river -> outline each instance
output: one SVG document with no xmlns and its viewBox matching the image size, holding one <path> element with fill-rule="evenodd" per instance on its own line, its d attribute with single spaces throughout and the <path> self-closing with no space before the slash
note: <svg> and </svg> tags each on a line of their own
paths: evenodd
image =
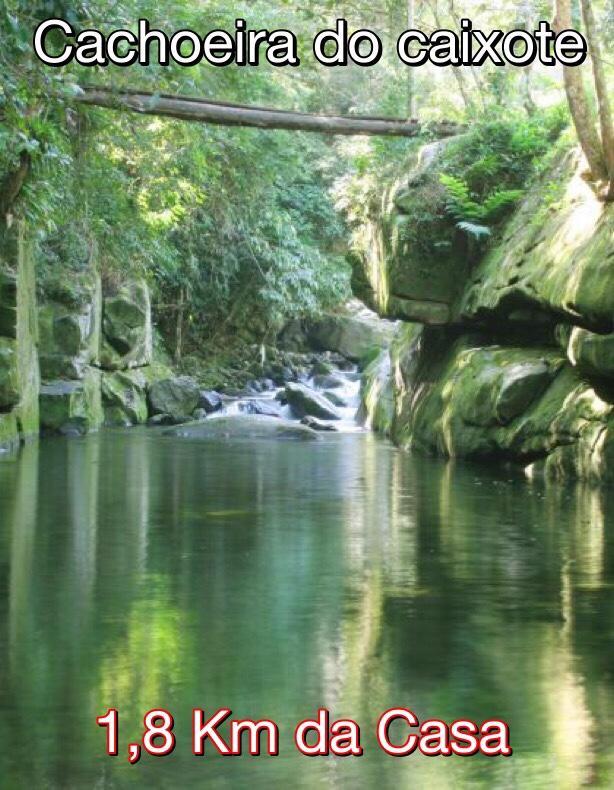
<svg viewBox="0 0 614 790">
<path fill-rule="evenodd" d="M 614 786 L 614 492 L 577 486 L 545 486 L 504 468 L 453 464 L 407 455 L 369 433 L 326 435 L 319 441 L 199 442 L 138 430 L 105 432 L 83 439 L 50 439 L 0 462 L 0 785 L 9 788 L 268 788 L 272 787 L 423 788 L 473 787 L 564 788 Z M 373 736 L 377 719 L 388 707 L 409 707 L 421 718 L 503 718 L 510 724 L 513 757 L 390 757 L 378 748 Z M 191 708 L 230 707 L 237 718 L 273 718 L 280 728 L 280 756 L 194 757 L 190 748 Z M 293 727 L 321 707 L 361 724 L 363 757 L 302 757 L 293 746 Z M 141 739 L 143 713 L 154 707 L 171 711 L 178 743 L 172 755 L 127 763 L 127 743 Z M 119 708 L 119 757 L 105 756 L 105 732 L 94 721 L 110 707 Z"/>
</svg>

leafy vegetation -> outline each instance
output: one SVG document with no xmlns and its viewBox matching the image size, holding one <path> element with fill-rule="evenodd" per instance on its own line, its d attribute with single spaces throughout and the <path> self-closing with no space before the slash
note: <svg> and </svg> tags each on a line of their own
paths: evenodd
<svg viewBox="0 0 614 790">
<path fill-rule="evenodd" d="M 109 284 L 129 274 L 145 276 L 154 287 L 157 321 L 168 338 L 174 340 L 178 326 L 191 349 L 198 349 L 203 340 L 247 325 L 260 336 L 290 317 L 315 313 L 344 300 L 349 295 L 349 272 L 345 260 L 348 230 L 364 222 L 380 200 L 383 181 L 403 174 L 417 147 L 414 141 L 381 139 L 332 139 L 306 134 L 191 125 L 82 107 L 72 101 L 84 82 L 115 88 L 131 87 L 315 112 L 403 115 L 414 108 L 423 123 L 444 119 L 467 122 L 469 131 L 447 145 L 442 157 L 443 182 L 432 186 L 434 197 L 445 189 L 445 216 L 440 216 L 437 200 L 413 208 L 422 224 L 435 214 L 437 239 L 408 233 L 415 244 L 436 249 L 449 243 L 448 231 L 455 229 L 483 240 L 512 207 L 568 119 L 562 88 L 547 71 L 508 68 L 407 70 L 396 58 L 394 44 L 407 21 L 407 0 L 290 3 L 286 0 L 184 1 L 162 4 L 146 0 L 4 0 L 0 7 L 0 210 L 26 215 L 38 236 L 42 279 L 61 281 L 65 271 L 85 269 L 94 256 Z M 32 32 L 37 22 L 53 16 L 65 18 L 77 28 L 133 28 L 141 16 L 162 30 L 232 28 L 237 17 L 245 18 L 250 26 L 291 28 L 299 37 L 301 69 L 276 69 L 264 63 L 257 68 L 163 67 L 86 69 L 73 65 L 60 69 L 45 68 L 32 54 Z M 328 69 L 315 63 L 310 46 L 312 35 L 343 15 L 352 26 L 378 30 L 384 42 L 384 57 L 376 67 Z M 514 19 L 527 25 L 544 13 L 538 3 L 526 19 L 527 5 L 508 0 L 487 12 L 477 0 L 470 0 L 463 11 L 495 27 Z M 415 8 L 415 25 L 425 28 L 457 25 L 453 4 L 424 3 Z"/>
</svg>

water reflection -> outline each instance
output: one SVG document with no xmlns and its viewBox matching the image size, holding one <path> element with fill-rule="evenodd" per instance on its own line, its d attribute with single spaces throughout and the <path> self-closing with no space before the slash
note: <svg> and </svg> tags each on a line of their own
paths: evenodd
<svg viewBox="0 0 614 790">
<path fill-rule="evenodd" d="M 613 731 L 614 559 L 611 529 L 613 494 L 582 487 L 542 487 L 509 473 L 408 457 L 368 435 L 335 437 L 307 446 L 292 443 L 196 444 L 137 431 L 29 446 L 19 458 L 0 463 L 0 707 L 0 772 L 9 787 L 237 787 L 248 781 L 252 786 L 409 787 L 549 787 L 612 786 L 614 769 L 610 737 Z M 409 705 L 420 717 L 502 717 L 510 722 L 514 755 L 511 759 L 387 757 L 373 743 L 374 724 L 384 709 Z M 190 709 L 196 705 L 210 711 L 228 705 L 241 717 L 272 717 L 280 724 L 281 746 L 279 758 L 192 758 L 189 733 Z M 291 745 L 294 725 L 323 705 L 362 724 L 364 758 L 301 758 Z M 163 706 L 175 714 L 178 748 L 172 757 L 127 765 L 126 743 L 141 736 L 144 711 Z M 104 734 L 93 721 L 110 706 L 120 709 L 120 757 L 104 757 Z"/>
</svg>

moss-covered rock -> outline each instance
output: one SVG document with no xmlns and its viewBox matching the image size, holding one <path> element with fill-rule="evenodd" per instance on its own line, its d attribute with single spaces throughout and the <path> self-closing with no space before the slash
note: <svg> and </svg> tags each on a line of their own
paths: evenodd
<svg viewBox="0 0 614 790">
<path fill-rule="evenodd" d="M 104 422 L 104 415 L 101 396 L 101 372 L 94 368 L 85 368 L 82 380 L 76 381 L 58 381 L 45 384 L 40 389 L 40 417 L 42 429 L 46 432 L 68 435 L 83 435 L 98 430 Z"/>
<path fill-rule="evenodd" d="M 17 275 L 12 271 L 8 269 L 0 269 L 0 336 L 12 338 L 16 338 L 17 330 L 17 290 L 18 284 Z"/>
<path fill-rule="evenodd" d="M 0 409 L 6 411 L 9 407 L 13 410 L 19 438 L 25 440 L 38 434 L 39 426 L 38 395 L 40 378 L 37 348 L 38 336 L 33 245 L 24 221 L 17 221 L 11 228 L 3 231 L 0 243 L 0 308 L 2 332 L 8 335 L 0 339 Z M 5 419 L 5 430 L 8 424 L 13 424 L 10 418 Z"/>
<path fill-rule="evenodd" d="M 408 327 L 401 339 L 392 346 L 393 374 L 396 384 L 396 396 L 393 435 L 398 444 L 449 457 L 500 457 L 527 463 L 542 459 L 541 468 L 552 474 L 565 470 L 581 477 L 590 469 L 592 477 L 609 474 L 596 454 L 590 461 L 592 450 L 612 419 L 613 406 L 601 398 L 557 350 L 552 348 L 506 347 L 489 344 L 487 335 L 479 334 L 455 336 L 451 330 Z"/>
<path fill-rule="evenodd" d="M 328 399 L 318 392 L 303 384 L 290 382 L 286 385 L 285 392 L 285 398 L 295 416 L 301 418 L 308 415 L 327 420 L 337 420 L 342 417 L 336 407 Z"/>
<path fill-rule="evenodd" d="M 6 410 L 14 407 L 19 403 L 20 395 L 20 388 L 18 372 L 18 366 L 17 341 L 9 338 L 0 337 L 0 410 Z"/>
<path fill-rule="evenodd" d="M 186 376 L 170 378 L 157 381 L 152 384 L 149 390 L 148 397 L 151 415 L 166 414 L 175 419 L 184 419 L 190 416 L 199 405 L 200 397 L 200 388 L 195 380 Z"/>
<path fill-rule="evenodd" d="M 611 331 L 614 326 L 614 204 L 600 201 L 583 177 L 586 165 L 582 154 L 575 148 L 565 152 L 551 169 L 545 172 L 529 193 L 506 228 L 502 238 L 477 266 L 458 306 L 459 317 L 466 321 L 487 318 L 527 323 L 540 315 L 553 321 L 564 319 L 568 322 L 601 331 Z"/>
<path fill-rule="evenodd" d="M 600 335 L 576 326 L 569 334 L 567 346 L 567 351 L 570 362 L 589 378 L 602 379 L 614 379 L 614 334 Z"/>
<path fill-rule="evenodd" d="M 362 374 L 360 395 L 361 403 L 358 418 L 363 425 L 385 435 L 389 435 L 392 429 L 392 424 L 394 416 L 394 393 L 390 353 L 386 348 L 365 369 Z"/>
<path fill-rule="evenodd" d="M 311 346 L 321 350 L 336 352 L 351 360 L 360 361 L 372 354 L 377 354 L 383 348 L 389 346 L 395 331 L 395 325 L 391 322 L 381 320 L 357 300 L 353 300 L 342 310 L 334 314 L 327 314 L 307 325 L 307 335 Z"/>
<path fill-rule="evenodd" d="M 103 322 L 103 337 L 100 356 L 101 366 L 108 370 L 122 370 L 146 366 L 152 362 L 153 348 L 150 294 L 147 284 L 143 282 L 134 282 L 122 286 L 117 293 L 104 299 Z"/>
<path fill-rule="evenodd" d="M 92 269 L 74 276 L 70 289 L 55 290 L 41 305 L 38 313 L 40 332 L 40 355 L 41 375 L 45 381 L 64 379 L 76 380 L 81 379 L 87 366 L 98 363 L 101 338 L 102 294 L 99 276 Z"/>
<path fill-rule="evenodd" d="M 20 433 L 15 411 L 4 413 L 0 413 L 0 453 L 14 452 L 20 446 Z"/>
<path fill-rule="evenodd" d="M 447 216 L 445 189 L 440 182 L 441 155 L 447 145 L 445 141 L 427 145 L 414 152 L 404 175 L 383 190 L 380 201 L 372 207 L 368 218 L 354 234 L 351 261 L 353 268 L 352 286 L 355 294 L 382 316 L 409 321 L 418 321 L 428 324 L 446 324 L 450 319 L 450 309 L 465 283 L 469 270 L 466 245 Z"/>
<path fill-rule="evenodd" d="M 307 426 L 276 417 L 253 415 L 234 415 L 232 416 L 211 418 L 204 421 L 191 423 L 177 428 L 166 430 L 166 434 L 193 440 L 247 440 L 260 439 L 319 440 L 318 432 Z"/>
<path fill-rule="evenodd" d="M 102 376 L 102 400 L 106 425 L 127 427 L 146 423 L 148 416 L 147 393 L 148 381 L 140 370 L 135 371 L 105 372 Z"/>
</svg>

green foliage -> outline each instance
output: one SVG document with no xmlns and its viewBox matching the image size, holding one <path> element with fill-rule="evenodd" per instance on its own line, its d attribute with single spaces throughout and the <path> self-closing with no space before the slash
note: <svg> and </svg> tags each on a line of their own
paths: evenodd
<svg viewBox="0 0 614 790">
<path fill-rule="evenodd" d="M 522 195 L 524 190 L 516 189 L 496 189 L 480 203 L 473 197 L 466 182 L 451 175 L 441 174 L 440 180 L 446 190 L 446 209 L 450 216 L 456 220 L 456 227 L 477 240 L 482 240 L 491 235 L 491 229 L 487 223 L 495 223 L 501 220 L 516 204 Z"/>
</svg>

